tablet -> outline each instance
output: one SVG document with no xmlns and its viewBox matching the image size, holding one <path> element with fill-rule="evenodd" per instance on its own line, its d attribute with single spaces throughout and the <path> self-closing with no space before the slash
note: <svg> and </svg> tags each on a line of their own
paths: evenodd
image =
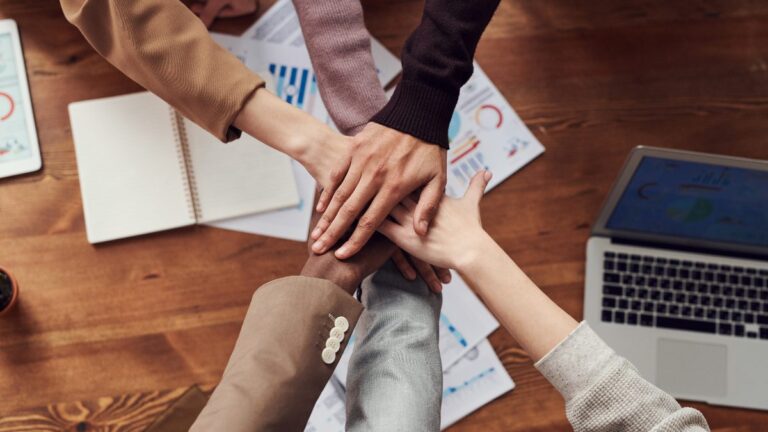
<svg viewBox="0 0 768 432">
<path fill-rule="evenodd" d="M 41 168 L 41 159 L 24 62 L 17 25 L 15 21 L 10 19 L 0 20 L 0 178 L 36 171 Z"/>
</svg>

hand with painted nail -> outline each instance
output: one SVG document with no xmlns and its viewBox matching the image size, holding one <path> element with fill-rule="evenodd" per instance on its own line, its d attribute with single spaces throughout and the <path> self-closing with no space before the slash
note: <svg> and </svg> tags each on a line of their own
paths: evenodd
<svg viewBox="0 0 768 432">
<path fill-rule="evenodd" d="M 482 226 L 480 215 L 479 204 L 491 175 L 488 171 L 481 171 L 473 178 L 467 191 L 461 199 L 455 199 L 444 197 L 427 235 L 423 236 L 416 233 L 413 226 L 417 205 L 411 198 L 407 198 L 392 211 L 391 215 L 394 221 L 386 220 L 378 230 L 405 251 L 415 257 L 435 266 L 458 269 L 462 268 L 463 264 L 472 260 L 479 254 L 488 237 Z"/>
<path fill-rule="evenodd" d="M 414 210 L 413 230 L 420 235 L 426 235 L 443 195 L 446 182 L 446 150 L 436 145 L 430 144 L 402 132 L 374 123 L 370 123 L 352 139 L 352 158 L 347 171 L 339 171 L 331 180 L 331 185 L 323 191 L 316 209 L 324 213 L 311 235 L 315 242 L 311 249 L 317 253 L 323 253 L 336 243 L 353 224 L 357 223 L 351 236 L 335 253 L 339 259 L 349 258 L 361 249 L 395 206 L 412 193 L 420 190 L 419 198 Z"/>
</svg>

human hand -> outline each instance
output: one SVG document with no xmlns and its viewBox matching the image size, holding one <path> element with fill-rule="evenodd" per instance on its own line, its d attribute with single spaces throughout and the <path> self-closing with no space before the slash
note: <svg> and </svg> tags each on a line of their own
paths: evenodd
<svg viewBox="0 0 768 432">
<path fill-rule="evenodd" d="M 414 256 L 436 266 L 461 270 L 465 263 L 471 262 L 480 252 L 489 237 L 482 227 L 478 204 L 491 177 L 491 172 L 481 171 L 474 176 L 466 193 L 461 199 L 444 198 L 434 219 L 431 227 L 426 237 L 416 233 L 413 226 L 413 221 L 417 204 L 411 198 L 407 198 L 393 209 L 391 215 L 396 222 L 387 220 L 379 227 L 379 231 L 404 250 Z"/>
<path fill-rule="evenodd" d="M 258 0 L 198 0 L 200 1 L 189 6 L 193 12 L 198 15 L 206 27 L 210 27 L 217 17 L 225 18 L 234 17 L 255 13 L 258 9 Z"/>
<path fill-rule="evenodd" d="M 430 290 L 436 293 L 441 293 L 443 289 L 442 283 L 449 283 L 452 278 L 450 271 L 444 268 L 433 266 L 404 252 L 401 248 L 396 248 L 392 256 L 392 260 L 405 279 L 413 281 L 419 276 L 424 280 Z"/>
<path fill-rule="evenodd" d="M 318 203 L 317 210 L 325 212 L 310 236 L 315 242 L 311 249 L 317 253 L 323 253 L 336 243 L 359 216 L 360 218 L 352 235 L 334 254 L 340 259 L 348 259 L 360 250 L 395 206 L 408 195 L 422 187 L 419 200 L 414 209 L 413 230 L 422 236 L 426 234 L 443 195 L 446 182 L 446 150 L 438 146 L 424 142 L 414 137 L 375 123 L 370 123 L 352 139 L 352 155 L 348 170 L 337 169 L 331 177 L 331 187 L 324 190 Z"/>
<path fill-rule="evenodd" d="M 301 273 L 304 276 L 320 278 L 331 281 L 352 295 L 365 278 L 380 268 L 390 257 L 396 248 L 393 243 L 380 234 L 376 233 L 360 252 L 350 259 L 342 261 L 336 258 L 332 250 L 321 254 L 315 254 L 311 248 L 311 240 L 307 243 L 309 256 Z M 320 218 L 320 213 L 314 213 L 312 222 L 316 222 Z"/>
</svg>

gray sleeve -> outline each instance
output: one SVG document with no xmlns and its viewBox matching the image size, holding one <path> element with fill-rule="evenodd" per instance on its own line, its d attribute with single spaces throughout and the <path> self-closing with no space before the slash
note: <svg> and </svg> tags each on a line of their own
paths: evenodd
<svg viewBox="0 0 768 432">
<path fill-rule="evenodd" d="M 390 261 L 362 285 L 362 302 L 365 307 L 355 331 L 357 339 L 350 363 L 347 379 L 347 431 L 439 431 L 442 390 L 442 367 L 439 350 L 438 335 L 439 316 L 443 297 L 431 292 L 423 281 L 407 282 Z"/>
<path fill-rule="evenodd" d="M 674 398 L 644 379 L 629 361 L 618 355 L 598 337 L 586 322 L 582 322 L 566 339 L 535 364 L 537 368 L 564 397 L 566 404 L 566 414 L 575 432 L 588 431 L 710 431 L 703 414 L 694 409 L 681 407 Z"/>
</svg>

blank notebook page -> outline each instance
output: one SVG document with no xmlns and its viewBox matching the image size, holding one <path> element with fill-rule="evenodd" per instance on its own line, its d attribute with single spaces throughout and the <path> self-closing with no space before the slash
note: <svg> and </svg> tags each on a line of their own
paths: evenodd
<svg viewBox="0 0 768 432">
<path fill-rule="evenodd" d="M 240 139 L 225 144 L 189 120 L 184 119 L 183 123 L 188 144 L 190 173 L 190 178 L 197 193 L 198 211 L 198 223 L 208 222 L 255 213 L 295 206 L 299 203 L 299 197 L 289 157 L 269 147 L 244 133 Z"/>
<path fill-rule="evenodd" d="M 83 200 L 88 241 L 95 243 L 195 224 L 194 213 L 189 200 L 183 163 L 178 154 L 172 113 L 167 104 L 152 94 L 144 92 L 133 94 L 70 104 L 69 109 Z"/>
</svg>

